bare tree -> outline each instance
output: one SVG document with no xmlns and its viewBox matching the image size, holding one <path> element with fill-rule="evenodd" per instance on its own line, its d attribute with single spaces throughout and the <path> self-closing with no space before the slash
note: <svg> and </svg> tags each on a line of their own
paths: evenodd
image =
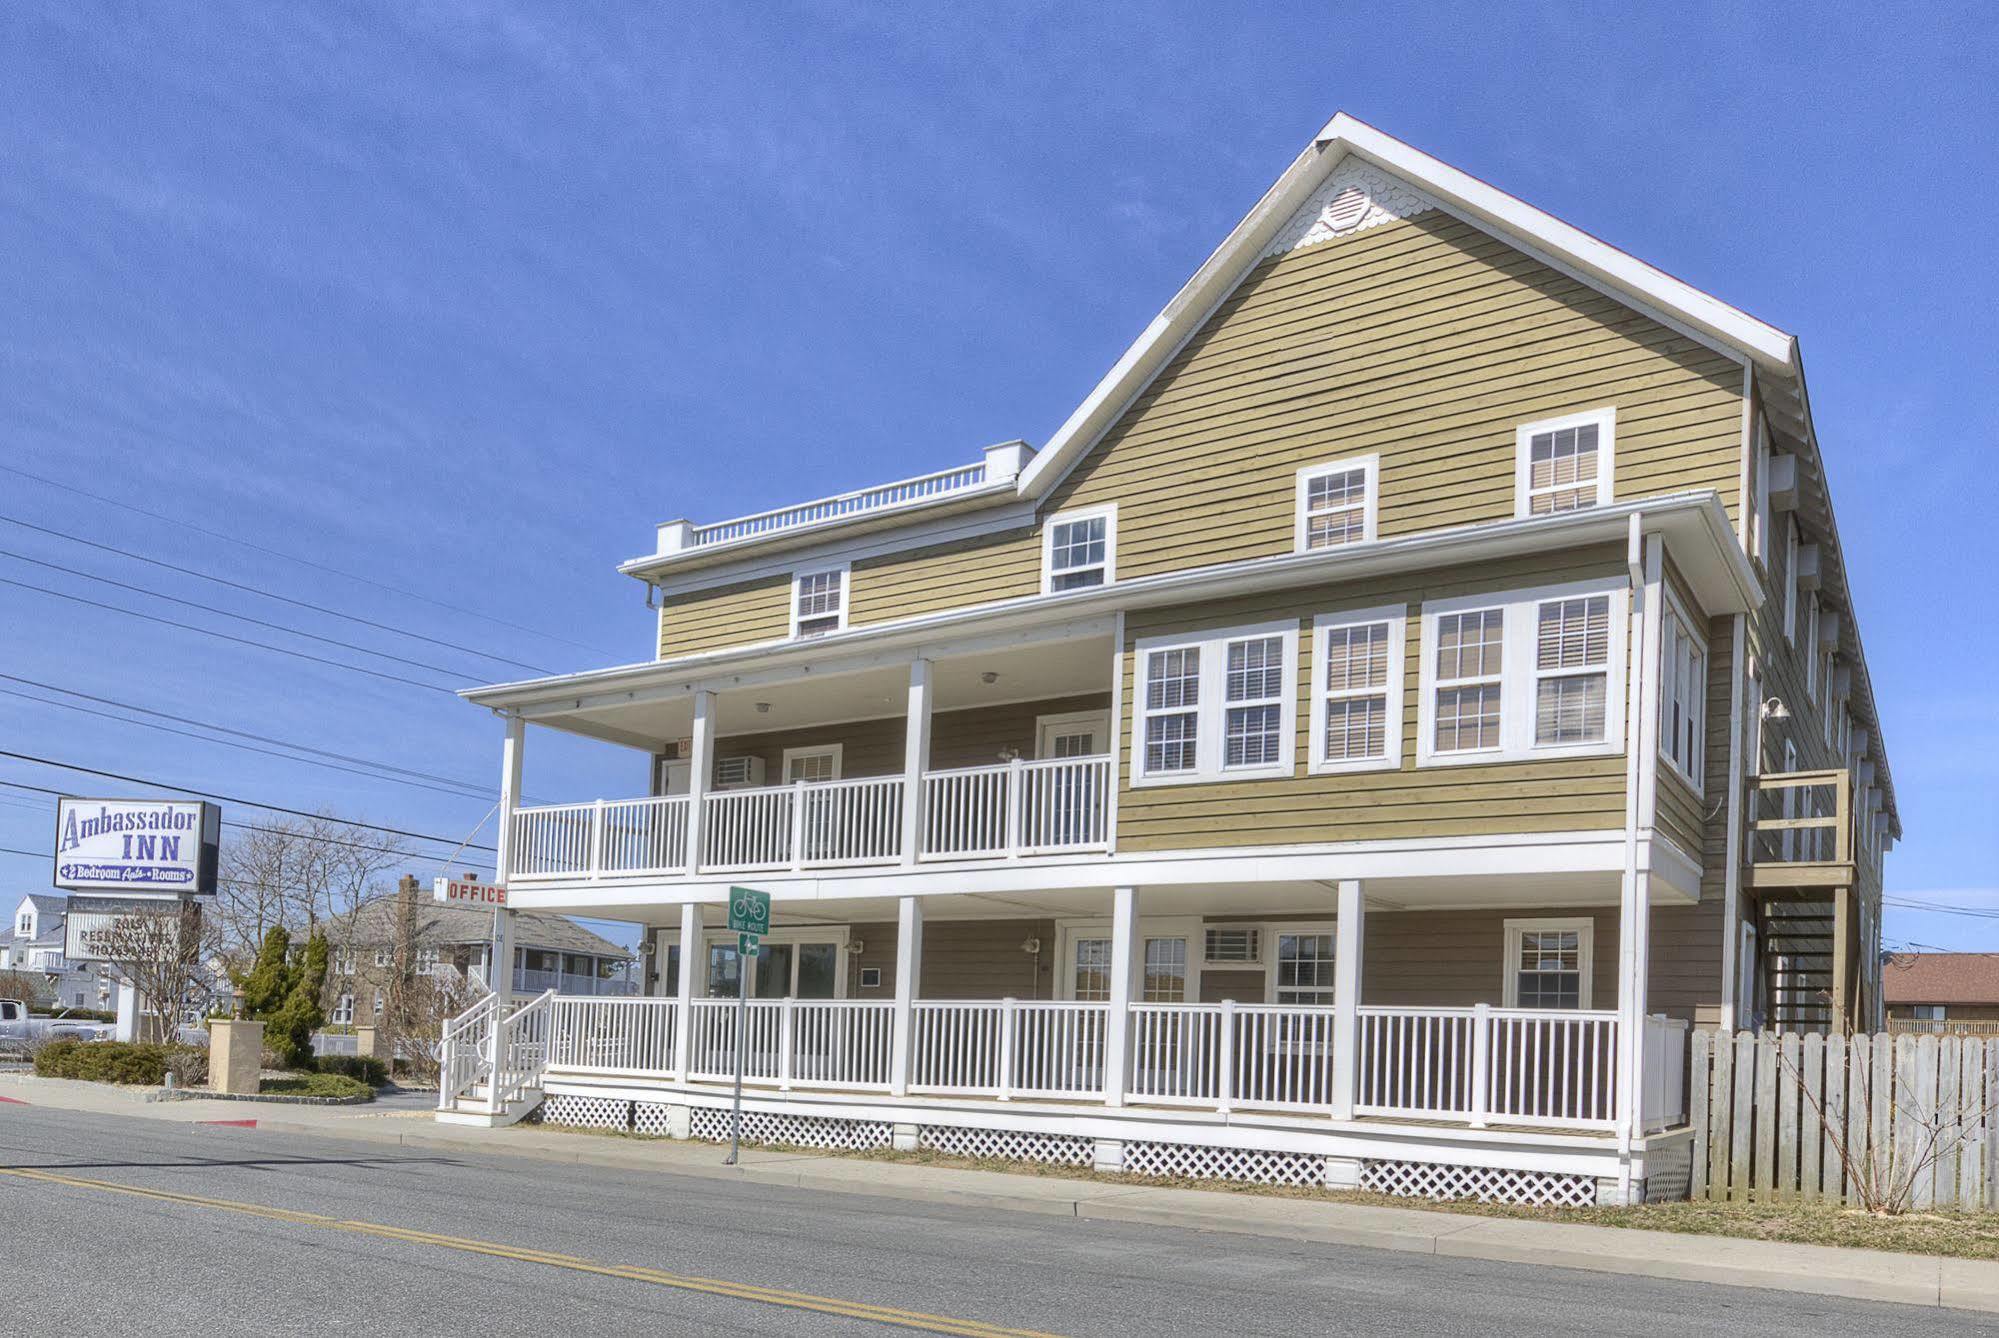
<svg viewBox="0 0 1999 1338">
<path fill-rule="evenodd" d="M 204 957 L 212 951 L 212 934 L 198 902 L 181 901 L 123 911 L 88 930 L 87 944 L 91 954 L 112 964 L 139 995 L 138 1039 L 170 1044 L 176 1042 L 184 1014 L 203 1005 L 207 996 Z"/>
<path fill-rule="evenodd" d="M 365 833 L 325 816 L 306 818 L 280 817 L 225 844 L 216 906 L 224 961 L 241 970 L 254 956 L 269 929 L 280 925 L 301 942 L 323 927 L 349 925 L 361 908 L 388 892 L 387 875 L 410 858 L 408 843 L 392 835 Z"/>
</svg>

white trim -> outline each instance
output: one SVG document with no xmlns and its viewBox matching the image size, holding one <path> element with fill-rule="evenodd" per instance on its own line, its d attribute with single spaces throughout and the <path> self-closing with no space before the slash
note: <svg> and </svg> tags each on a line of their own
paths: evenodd
<svg viewBox="0 0 1999 1338">
<path fill-rule="evenodd" d="M 1277 973 L 1281 957 L 1280 938 L 1286 935 L 1296 937 L 1305 935 L 1324 936 L 1332 940 L 1334 956 L 1326 961 L 1336 969 L 1340 927 L 1336 918 L 1317 921 L 1285 920 L 1260 922 L 1265 934 L 1264 965 L 1264 1003 L 1274 1005 L 1279 1004 Z M 1322 990 L 1312 986 L 1309 992 L 1331 996 L 1336 992 L 1337 973 L 1334 982 Z M 1324 1006 L 1333 1006 L 1330 997 Z"/>
<path fill-rule="evenodd" d="M 1670 585 L 1662 585 L 1665 595 L 1665 614 L 1660 641 L 1659 678 L 1659 758 L 1699 796 L 1704 797 L 1707 758 L 1709 642 L 1698 630 L 1698 625 Z M 1696 649 L 1698 669 L 1691 704 L 1696 720 L 1693 766 L 1683 766 L 1668 748 L 1665 715 L 1679 682 L 1677 662 L 1669 667 L 1667 660 L 1676 638 L 1683 638 Z"/>
<path fill-rule="evenodd" d="M 1342 546 L 1338 544 L 1314 546 L 1309 543 L 1308 495 L 1310 482 L 1321 477 L 1358 471 L 1362 474 L 1364 492 L 1361 505 L 1363 532 L 1360 540 L 1347 542 L 1372 542 L 1378 538 L 1379 486 L 1379 454 L 1370 454 L 1304 466 L 1296 471 L 1294 501 L 1294 551 L 1301 553 Z"/>
<path fill-rule="evenodd" d="M 1578 964 L 1580 973 L 1578 1011 L 1593 1009 L 1594 921 L 1591 917 L 1539 917 L 1504 920 L 1503 925 L 1504 954 L 1502 960 L 1502 1007 L 1518 1008 L 1518 983 L 1520 953 L 1524 932 L 1578 931 Z"/>
<path fill-rule="evenodd" d="M 799 568 L 793 571 L 791 577 L 788 616 L 788 639 L 793 640 L 814 640 L 847 630 L 851 588 L 851 568 L 849 563 L 834 563 Z M 813 577 L 836 573 L 840 576 L 838 607 L 831 613 L 816 614 L 810 621 L 819 621 L 831 616 L 838 621 L 833 628 L 813 634 L 809 637 L 801 637 L 799 607 L 802 581 Z"/>
<path fill-rule="evenodd" d="M 1423 767 L 1525 761 L 1539 758 L 1618 755 L 1624 751 L 1625 684 L 1629 589 L 1623 577 L 1604 577 L 1580 582 L 1431 601 L 1421 608 L 1417 764 Z M 1600 741 L 1572 744 L 1539 744 L 1534 741 L 1536 684 L 1542 675 L 1536 666 L 1538 606 L 1549 601 L 1602 595 L 1609 597 L 1604 738 Z M 1503 609 L 1501 687 L 1501 741 L 1497 747 L 1441 752 L 1435 750 L 1436 649 L 1439 619 L 1447 614 Z"/>
<path fill-rule="evenodd" d="M 1786 545 L 1786 580 L 1784 614 L 1784 633 L 1787 643 L 1795 646 L 1799 639 L 1797 632 L 1799 597 L 1799 572 L 1800 532 L 1795 519 L 1787 516 Z"/>
<path fill-rule="evenodd" d="M 1515 474 L 1515 517 L 1523 520 L 1537 514 L 1555 514 L 1559 512 L 1534 513 L 1531 507 L 1534 489 L 1531 484 L 1531 443 L 1534 436 L 1592 425 L 1598 428 L 1596 494 L 1592 507 L 1608 507 L 1614 500 L 1616 413 L 1614 406 L 1605 406 L 1581 412 L 1519 425 L 1516 429 Z M 1556 491 L 1558 484 L 1541 491 Z"/>
<path fill-rule="evenodd" d="M 1041 533 L 1041 566 L 1040 593 L 1045 596 L 1099 588 L 1116 583 L 1117 503 L 1078 508 L 1053 514 L 1046 519 Z M 1105 553 L 1101 569 L 1104 577 L 1100 583 L 1058 591 L 1053 588 L 1054 573 L 1052 565 L 1056 530 L 1062 526 L 1095 519 L 1103 519 Z"/>
<path fill-rule="evenodd" d="M 1225 780 L 1291 778 L 1295 773 L 1298 642 L 1299 622 L 1296 618 L 1140 639 L 1135 644 L 1133 723 L 1130 780 L 1132 787 L 1216 782 Z M 1280 638 L 1282 655 L 1278 731 L 1279 756 L 1275 762 L 1230 766 L 1224 764 L 1227 715 L 1232 706 L 1226 699 L 1228 647 L 1234 642 Z M 1152 655 L 1186 648 L 1199 651 L 1197 699 L 1193 709 L 1148 707 L 1147 675 Z M 1154 716 L 1192 714 L 1196 717 L 1196 766 L 1190 770 L 1147 774 L 1145 766 L 1147 721 Z"/>
<path fill-rule="evenodd" d="M 1132 967 L 1131 1002 L 1144 1003 L 1145 944 L 1152 939 L 1183 939 L 1187 946 L 1185 999 L 1188 1004 L 1200 1002 L 1203 964 L 1201 946 L 1203 930 L 1207 927 L 1199 916 L 1173 916 L 1151 917 L 1141 915 L 1137 918 Z M 1080 940 L 1099 940 L 1109 943 L 1115 938 L 1112 918 L 1091 916 L 1056 920 L 1057 969 L 1051 980 L 1052 997 L 1058 1001 L 1075 1001 L 1075 944 Z M 1112 968 L 1106 963 L 1107 977 Z"/>
<path fill-rule="evenodd" d="M 1308 772 L 1314 775 L 1400 769 L 1405 721 L 1405 666 L 1407 631 L 1407 605 L 1399 604 L 1363 609 L 1312 614 L 1312 679 L 1309 689 L 1310 730 Z M 1330 634 L 1334 629 L 1387 623 L 1387 678 L 1383 690 L 1386 700 L 1385 754 L 1379 758 L 1327 760 L 1325 756 L 1328 726 L 1328 704 L 1332 694 L 1325 681 Z M 1372 694 L 1365 689 L 1340 692 L 1343 698 Z"/>
<path fill-rule="evenodd" d="M 791 763 L 795 758 L 817 756 L 831 756 L 833 765 L 831 780 L 842 779 L 844 745 L 843 741 L 823 744 L 783 748 L 781 759 L 779 782 L 787 785 L 793 783 L 790 773 Z"/>
<path fill-rule="evenodd" d="M 1051 755 L 1044 752 L 1045 735 L 1049 730 L 1061 731 L 1066 727 L 1084 724 L 1093 726 L 1092 732 L 1101 738 L 1103 745 L 1098 755 L 1113 752 L 1110 736 L 1110 712 L 1102 709 L 1043 714 L 1036 715 L 1035 734 L 1035 760 L 1049 760 Z"/>
</svg>

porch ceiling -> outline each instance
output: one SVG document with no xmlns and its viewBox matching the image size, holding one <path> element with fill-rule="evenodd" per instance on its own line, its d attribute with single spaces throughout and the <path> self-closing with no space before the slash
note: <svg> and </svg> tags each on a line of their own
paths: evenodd
<svg viewBox="0 0 1999 1338">
<path fill-rule="evenodd" d="M 933 711 L 948 711 L 1003 703 L 1110 691 L 1112 638 L 1098 636 L 1011 646 L 934 660 Z M 909 675 L 901 663 L 841 673 L 814 673 L 808 668 L 789 680 L 721 688 L 717 693 L 717 734 L 727 736 L 902 715 L 906 709 Z M 533 723 L 655 751 L 692 734 L 692 685 L 676 693 L 634 695 L 628 700 L 568 711 L 538 711 Z"/>
</svg>

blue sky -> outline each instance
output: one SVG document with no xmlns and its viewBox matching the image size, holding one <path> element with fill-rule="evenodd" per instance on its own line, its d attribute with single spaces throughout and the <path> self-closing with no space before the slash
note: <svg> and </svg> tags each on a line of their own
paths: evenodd
<svg viewBox="0 0 1999 1338">
<path fill-rule="evenodd" d="M 645 657 L 652 628 L 639 586 L 612 573 L 666 517 L 716 518 L 969 460 L 989 441 L 1044 438 L 1327 117 L 1343 107 L 1801 336 L 1907 827 L 1888 874 L 1894 893 L 1999 912 L 1999 726 L 1986 682 L 1999 637 L 1972 545 L 1991 530 L 1999 276 L 1992 265 L 1999 18 L 1984 6 L 1664 6 L 1609 21 L 1607 6 L 1426 6 L 1206 5 L 512 7 L 470 1 L 337 6 L 11 4 L 0 18 L 0 463 L 232 537 L 232 543 L 0 470 L 0 513 L 436 637 L 431 646 L 263 600 L 0 521 L 0 576 L 221 628 L 228 621 L 101 585 L 102 576 L 445 666 L 452 675 L 371 662 L 434 683 L 523 675 L 470 649 L 557 671 Z M 441 692 L 339 671 L 0 584 L 0 673 L 482 784 L 496 779 L 498 723 Z M 0 694 L 0 747 L 456 837 L 479 823 L 485 804 L 216 746 Z M 637 791 L 631 755 L 533 737 L 526 789 L 558 801 Z M 1892 911 L 1890 941 L 1999 949 L 1999 920 Z M 0 846 L 45 850 L 52 818 L 41 796 L 0 787 Z M 54 787 L 130 789 L 0 758 L 0 779 Z M 0 855 L 0 889 L 40 887 L 44 866 Z M 354 658 L 236 623 L 235 633 Z M 247 543 L 340 569 L 358 580 L 254 551 Z"/>
</svg>

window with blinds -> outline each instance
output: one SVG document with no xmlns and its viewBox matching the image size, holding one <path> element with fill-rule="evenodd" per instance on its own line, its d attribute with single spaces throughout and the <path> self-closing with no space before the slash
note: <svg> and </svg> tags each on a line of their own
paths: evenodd
<svg viewBox="0 0 1999 1338">
<path fill-rule="evenodd" d="M 1137 700 L 1137 732 L 1142 745 L 1135 760 L 1134 782 L 1289 776 L 1293 769 L 1297 638 L 1296 622 L 1202 633 L 1197 640 L 1142 640 L 1137 647 L 1141 676 Z"/>
<path fill-rule="evenodd" d="M 794 637 L 805 638 L 820 636 L 840 629 L 845 626 L 846 602 L 845 568 L 798 574 L 794 577 L 793 629 Z"/>
<path fill-rule="evenodd" d="M 1185 647 L 1151 652 L 1147 659 L 1143 725 L 1146 775 L 1195 771 L 1198 761 L 1200 647 Z"/>
<path fill-rule="evenodd" d="M 1378 457 L 1370 456 L 1309 466 L 1299 471 L 1297 479 L 1297 521 L 1296 548 L 1301 552 L 1367 541 L 1376 537 Z"/>
<path fill-rule="evenodd" d="M 1519 427 L 1516 438 L 1516 514 L 1521 517 L 1551 515 L 1606 505 L 1612 500 L 1612 468 L 1615 410 L 1607 408 Z"/>
<path fill-rule="evenodd" d="M 1401 745 L 1404 614 L 1400 607 L 1315 617 L 1317 695 L 1314 703 L 1312 769 L 1323 772 L 1398 765 Z"/>
<path fill-rule="evenodd" d="M 1580 598 L 1545 601 L 1539 605 L 1537 623 L 1535 710 L 1535 743 L 1540 744 L 1577 744 L 1603 741 L 1606 737 L 1610 627 L 1609 600 L 1607 594 Z"/>
</svg>

